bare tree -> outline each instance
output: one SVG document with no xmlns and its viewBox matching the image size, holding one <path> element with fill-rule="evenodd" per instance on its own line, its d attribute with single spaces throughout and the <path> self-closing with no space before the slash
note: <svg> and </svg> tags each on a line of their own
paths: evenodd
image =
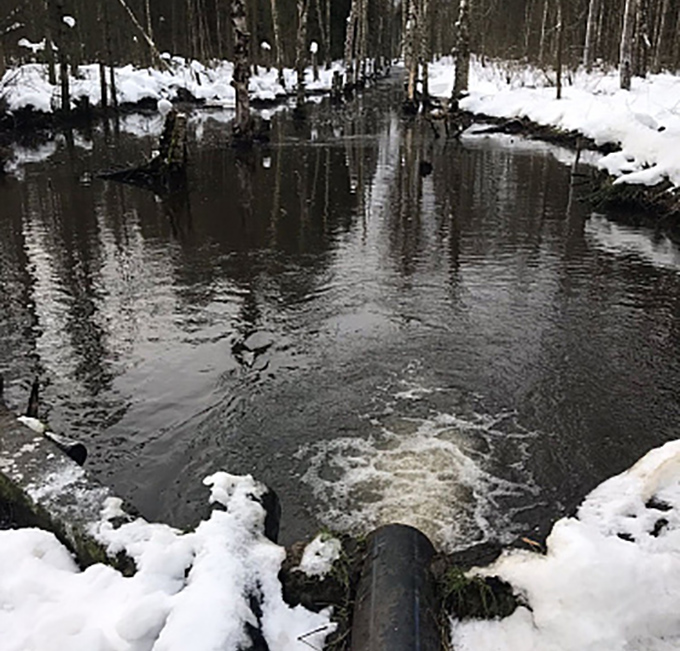
<svg viewBox="0 0 680 651">
<path fill-rule="evenodd" d="M 419 27 L 419 58 L 422 74 L 422 96 L 425 103 L 429 102 L 429 72 L 428 68 L 430 56 L 430 48 L 429 44 L 430 30 L 430 0 L 421 0 L 420 6 Z"/>
<path fill-rule="evenodd" d="M 620 87 L 626 90 L 630 90 L 631 86 L 632 70 L 632 58 L 633 32 L 637 0 L 625 0 L 623 23 L 621 35 L 620 50 L 619 72 L 620 76 Z"/>
<path fill-rule="evenodd" d="M 305 93 L 305 82 L 306 42 L 307 24 L 309 4 L 309 0 L 297 0 L 297 26 L 295 67 L 297 75 L 296 99 L 296 107 L 299 111 L 303 106 Z"/>
<path fill-rule="evenodd" d="M 278 10 L 277 0 L 270 0 L 274 41 L 276 64 L 278 72 L 278 81 L 283 87 L 285 83 L 283 72 L 283 62 L 281 46 L 280 29 Z"/>
<path fill-rule="evenodd" d="M 459 9 L 459 14 L 456 26 L 456 51 L 455 78 L 452 96 L 452 100 L 457 100 L 463 92 L 467 91 L 469 79 L 470 53 L 470 4 L 469 0 L 460 0 Z"/>
<path fill-rule="evenodd" d="M 597 32 L 597 20 L 599 9 L 600 0 L 589 0 L 588 13 L 586 27 L 586 32 L 583 56 L 583 64 L 587 71 L 591 70 L 594 57 L 594 43 Z"/>
<path fill-rule="evenodd" d="M 634 39 L 633 74 L 636 76 L 644 77 L 649 67 L 649 54 L 652 47 L 649 34 L 649 0 L 636 0 L 637 5 L 635 15 Z"/>
<path fill-rule="evenodd" d="M 669 0 L 663 0 L 659 13 L 658 20 L 658 25 L 656 31 L 656 36 L 654 44 L 654 55 L 652 67 L 653 71 L 658 73 L 661 69 L 661 58 L 663 50 L 662 45 L 664 43 L 664 39 L 670 2 Z"/>
<path fill-rule="evenodd" d="M 404 60 L 407 71 L 406 98 L 406 106 L 410 110 L 415 110 L 417 107 L 416 94 L 416 85 L 417 67 L 418 61 L 416 55 L 416 43 L 418 31 L 417 26 L 417 14 L 415 4 L 416 0 L 407 0 L 406 12 L 405 31 L 402 36 L 403 42 L 403 52 Z"/>
<path fill-rule="evenodd" d="M 564 0 L 557 0 L 557 23 L 556 27 L 557 35 L 556 77 L 556 97 L 558 100 L 562 98 L 562 75 L 563 61 L 564 39 Z"/>
<path fill-rule="evenodd" d="M 248 55 L 250 35 L 247 26 L 245 0 L 231 0 L 231 15 L 234 43 L 234 69 L 231 83 L 235 90 L 236 96 L 236 113 L 232 127 L 233 134 L 236 139 L 246 142 L 250 141 L 252 137 L 252 119 L 250 113 L 250 107 L 248 91 L 248 87 L 250 76 L 250 68 Z"/>
</svg>

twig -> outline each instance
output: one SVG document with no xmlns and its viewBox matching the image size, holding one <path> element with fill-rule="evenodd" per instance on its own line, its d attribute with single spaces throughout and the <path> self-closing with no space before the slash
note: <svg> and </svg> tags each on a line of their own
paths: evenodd
<svg viewBox="0 0 680 651">
<path fill-rule="evenodd" d="M 298 636 L 297 640 L 305 644 L 316 651 L 321 651 L 323 650 L 315 646 L 309 642 L 305 638 L 310 636 L 323 631 L 327 629 L 329 625 L 327 624 L 320 627 L 302 635 Z"/>
</svg>

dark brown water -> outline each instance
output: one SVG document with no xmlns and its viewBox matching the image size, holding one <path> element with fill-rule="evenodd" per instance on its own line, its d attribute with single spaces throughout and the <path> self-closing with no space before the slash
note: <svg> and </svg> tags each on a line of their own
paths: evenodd
<svg viewBox="0 0 680 651">
<path fill-rule="evenodd" d="M 239 159 L 226 145 L 225 115 L 197 114 L 192 122 L 190 194 L 164 201 L 142 190 L 97 180 L 90 172 L 148 154 L 159 122 L 130 117 L 119 135 L 97 131 L 58 140 L 45 160 L 19 163 L 17 175 L 0 182 L 0 368 L 6 377 L 8 402 L 21 409 L 36 371 L 46 380 L 42 410 L 54 429 L 82 439 L 90 449 L 89 469 L 148 516 L 187 525 L 204 512 L 203 476 L 220 469 L 252 474 L 277 489 L 283 503 L 284 543 L 324 526 L 361 531 L 391 519 L 417 524 L 448 549 L 493 537 L 528 535 L 560 514 L 604 478 L 623 469 L 651 447 L 678 436 L 680 253 L 668 240 L 591 217 L 571 193 L 563 152 L 508 139 L 466 138 L 460 143 L 433 141 L 429 127 L 408 125 L 389 107 L 394 87 L 388 84 L 348 108 L 314 107 L 308 123 L 295 126 L 284 113 L 275 117 L 272 145 Z"/>
</svg>

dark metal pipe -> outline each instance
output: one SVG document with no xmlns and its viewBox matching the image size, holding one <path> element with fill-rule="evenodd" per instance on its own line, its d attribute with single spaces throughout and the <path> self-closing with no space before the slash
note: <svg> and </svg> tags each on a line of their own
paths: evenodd
<svg viewBox="0 0 680 651">
<path fill-rule="evenodd" d="M 440 630 L 437 622 L 436 591 L 429 565 L 435 551 L 429 539 L 417 529 L 406 525 L 392 524 L 377 529 L 368 537 L 368 553 L 358 585 L 352 624 L 351 651 L 439 651 L 441 647 Z"/>
</svg>

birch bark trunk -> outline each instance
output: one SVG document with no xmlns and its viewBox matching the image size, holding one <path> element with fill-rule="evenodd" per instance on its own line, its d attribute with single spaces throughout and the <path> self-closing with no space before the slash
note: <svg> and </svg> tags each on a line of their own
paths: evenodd
<svg viewBox="0 0 680 651">
<path fill-rule="evenodd" d="M 454 86 L 452 94 L 452 100 L 458 100 L 461 94 L 468 89 L 469 78 L 470 50 L 469 0 L 460 0 L 459 9 L 459 16 L 456 25 L 456 53 L 455 76 Z"/>
</svg>

